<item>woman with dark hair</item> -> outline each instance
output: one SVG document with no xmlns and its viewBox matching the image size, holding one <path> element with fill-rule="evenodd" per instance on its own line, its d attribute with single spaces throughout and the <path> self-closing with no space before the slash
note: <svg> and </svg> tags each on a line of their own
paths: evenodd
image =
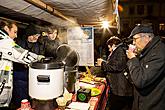
<svg viewBox="0 0 165 110">
<path fill-rule="evenodd" d="M 124 75 L 125 69 L 127 68 L 126 64 L 127 62 L 127 58 L 126 53 L 124 48 L 124 44 L 122 42 L 118 37 L 114 36 L 109 39 L 108 40 L 106 44 L 107 44 L 109 49 L 110 53 L 108 57 L 107 61 L 100 60 L 100 65 L 102 70 L 106 73 L 107 79 L 111 88 L 111 91 L 109 101 L 109 110 L 131 110 L 132 106 L 133 97 L 132 96 L 132 84 L 128 81 Z"/>
</svg>

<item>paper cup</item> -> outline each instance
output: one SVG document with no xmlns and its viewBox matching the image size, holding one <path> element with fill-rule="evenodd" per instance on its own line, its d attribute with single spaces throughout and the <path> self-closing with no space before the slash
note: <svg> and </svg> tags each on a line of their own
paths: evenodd
<svg viewBox="0 0 165 110">
<path fill-rule="evenodd" d="M 129 47 L 128 51 L 129 50 L 133 52 L 135 51 L 136 47 L 137 46 L 130 44 Z"/>
<path fill-rule="evenodd" d="M 97 66 L 101 66 L 102 60 L 103 59 L 99 58 L 97 60 Z"/>
</svg>

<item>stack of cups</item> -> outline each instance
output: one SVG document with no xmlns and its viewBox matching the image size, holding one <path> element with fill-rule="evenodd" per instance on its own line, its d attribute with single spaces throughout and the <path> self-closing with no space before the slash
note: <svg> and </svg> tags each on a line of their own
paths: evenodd
<svg viewBox="0 0 165 110">
<path fill-rule="evenodd" d="M 30 103 L 27 99 L 23 99 L 21 102 L 21 110 L 30 110 L 31 108 Z"/>
</svg>

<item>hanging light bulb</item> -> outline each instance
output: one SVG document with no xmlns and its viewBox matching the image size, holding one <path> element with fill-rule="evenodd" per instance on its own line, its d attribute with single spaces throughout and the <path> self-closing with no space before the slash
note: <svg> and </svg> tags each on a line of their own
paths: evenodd
<svg viewBox="0 0 165 110">
<path fill-rule="evenodd" d="M 102 21 L 102 28 L 108 28 L 109 26 L 109 22 L 107 21 Z"/>
</svg>

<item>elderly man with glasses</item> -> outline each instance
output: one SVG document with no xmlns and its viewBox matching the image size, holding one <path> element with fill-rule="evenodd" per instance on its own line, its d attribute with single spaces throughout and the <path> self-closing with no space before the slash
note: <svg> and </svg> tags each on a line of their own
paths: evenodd
<svg viewBox="0 0 165 110">
<path fill-rule="evenodd" d="M 134 95 L 133 110 L 165 110 L 165 76 L 165 45 L 160 39 L 160 37 L 154 35 L 152 27 L 150 25 L 142 24 L 137 26 L 133 29 L 131 33 L 130 38 L 133 38 L 133 44 L 136 48 L 132 50 L 131 45 L 127 51 L 127 56 L 129 59 L 127 63 L 130 72 L 129 75 L 131 78 L 133 82 L 134 86 Z"/>
</svg>

